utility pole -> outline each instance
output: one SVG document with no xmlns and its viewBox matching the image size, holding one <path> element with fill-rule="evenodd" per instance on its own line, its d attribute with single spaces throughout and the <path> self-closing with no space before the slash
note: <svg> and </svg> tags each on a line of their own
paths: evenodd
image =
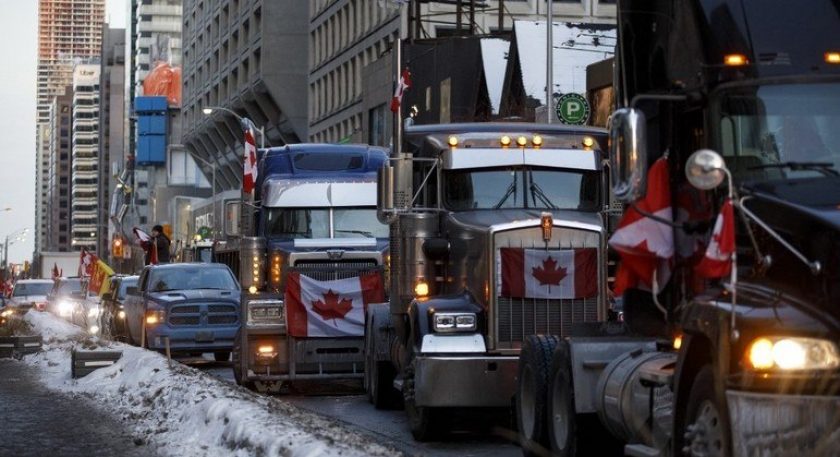
<svg viewBox="0 0 840 457">
<path fill-rule="evenodd" d="M 547 123 L 551 124 L 553 120 L 553 36 L 553 0 L 546 1 L 547 7 L 547 61 L 546 84 L 546 91 Z"/>
</svg>

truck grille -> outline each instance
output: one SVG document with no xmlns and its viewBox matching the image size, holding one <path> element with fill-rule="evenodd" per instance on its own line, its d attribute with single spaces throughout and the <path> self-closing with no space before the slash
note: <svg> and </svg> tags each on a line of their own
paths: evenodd
<svg viewBox="0 0 840 457">
<path fill-rule="evenodd" d="M 303 275 L 316 280 L 323 281 L 345 279 L 359 276 L 360 272 L 376 269 L 378 266 L 376 261 L 372 259 L 368 260 L 354 260 L 344 261 L 316 260 L 301 260 L 295 263 L 293 269 Z"/>
<path fill-rule="evenodd" d="M 517 298 L 497 297 L 498 335 L 499 344 L 509 345 L 513 343 L 521 343 L 527 336 L 535 334 L 542 334 L 564 336 L 568 334 L 573 323 L 597 321 L 597 299 L 576 299 L 572 300 Z"/>
<path fill-rule="evenodd" d="M 169 321 L 170 325 L 176 326 L 191 325 L 199 325 L 200 321 L 199 316 L 179 316 L 170 316 Z"/>
<path fill-rule="evenodd" d="M 187 305 L 174 305 L 169 310 L 168 323 L 172 326 L 225 325 L 230 325 L 238 322 L 238 313 L 237 309 L 234 305 L 226 304 L 204 304 L 198 305 L 191 304 Z"/>
</svg>

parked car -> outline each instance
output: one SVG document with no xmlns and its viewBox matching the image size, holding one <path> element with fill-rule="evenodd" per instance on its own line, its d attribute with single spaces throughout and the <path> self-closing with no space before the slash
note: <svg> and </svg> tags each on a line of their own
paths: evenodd
<svg viewBox="0 0 840 457">
<path fill-rule="evenodd" d="M 129 342 L 159 351 L 165 351 L 167 342 L 172 353 L 198 353 L 213 352 L 218 361 L 228 360 L 239 325 L 240 287 L 234 275 L 226 265 L 213 263 L 182 263 L 146 266 L 140 275 L 137 287 L 128 287 L 124 304 Z"/>
<path fill-rule="evenodd" d="M 82 291 L 81 277 L 62 277 L 55 280 L 52 288 L 47 296 L 47 311 L 69 320 L 79 306 L 79 302 L 84 298 Z"/>
<path fill-rule="evenodd" d="M 126 341 L 127 336 L 126 327 L 126 315 L 124 304 L 128 287 L 137 287 L 139 276 L 128 276 L 116 275 L 110 278 L 110 283 L 109 292 L 102 296 L 101 302 L 102 310 L 100 322 L 101 331 L 102 335 L 119 341 Z"/>
<path fill-rule="evenodd" d="M 52 288 L 54 281 L 41 279 L 29 279 L 27 280 L 19 280 L 15 283 L 14 287 L 6 304 L 17 312 L 23 314 L 33 307 L 39 311 L 45 311 L 47 303 L 47 296 Z"/>
</svg>

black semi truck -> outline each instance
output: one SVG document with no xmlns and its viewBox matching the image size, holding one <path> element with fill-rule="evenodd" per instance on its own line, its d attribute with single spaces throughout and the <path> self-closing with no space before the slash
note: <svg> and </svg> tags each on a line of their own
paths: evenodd
<svg viewBox="0 0 840 457">
<path fill-rule="evenodd" d="M 517 399 L 520 434 L 525 455 L 593 455 L 586 446 L 609 436 L 621 442 L 626 456 L 840 456 L 840 175 L 840 4 L 835 0 L 619 0 L 614 90 L 618 107 L 610 119 L 610 171 L 616 196 L 652 222 L 647 226 L 672 233 L 674 255 L 666 259 L 671 278 L 650 290 L 630 288 L 622 296 L 625 323 L 605 324 L 595 331 L 585 329 L 564 338 L 545 335 L 527 338 L 522 351 Z M 734 208 L 736 251 L 730 259 L 734 273 L 712 280 L 698 277 L 695 270 L 708 244 L 720 241 L 712 235 L 717 213 L 728 198 Z M 670 217 L 664 219 L 636 205 L 645 194 L 651 166 L 662 157 L 667 159 Z M 597 429 L 608 432 L 584 435 Z"/>
</svg>

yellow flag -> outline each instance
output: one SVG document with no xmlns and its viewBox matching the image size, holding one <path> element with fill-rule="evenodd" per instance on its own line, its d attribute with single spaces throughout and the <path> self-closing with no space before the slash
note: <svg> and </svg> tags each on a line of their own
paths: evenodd
<svg viewBox="0 0 840 457">
<path fill-rule="evenodd" d="M 89 291 L 98 293 L 99 297 L 110 291 L 110 283 L 109 279 L 115 272 L 103 261 L 101 259 L 97 259 L 91 278 Z"/>
</svg>

